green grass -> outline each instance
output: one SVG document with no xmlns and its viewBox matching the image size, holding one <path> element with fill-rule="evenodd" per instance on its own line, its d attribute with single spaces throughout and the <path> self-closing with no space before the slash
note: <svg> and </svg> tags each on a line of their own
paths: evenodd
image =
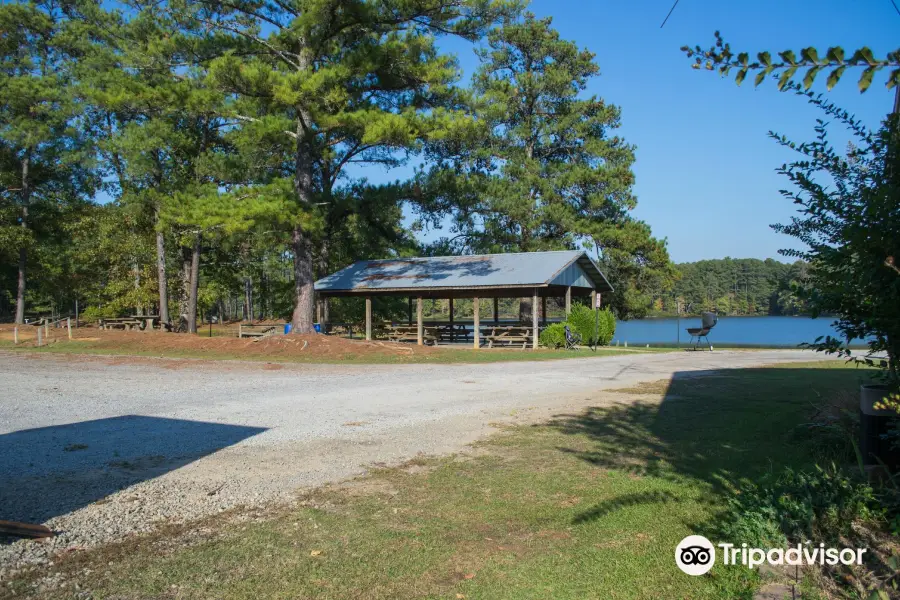
<svg viewBox="0 0 900 600">
<path fill-rule="evenodd" d="M 684 536 L 699 532 L 716 542 L 724 516 L 725 500 L 739 482 L 785 466 L 811 468 L 818 450 L 808 439 L 797 437 L 796 426 L 808 420 L 816 405 L 840 394 L 852 393 L 868 373 L 831 362 L 688 375 L 619 392 L 624 402 L 611 404 L 598 395 L 598 406 L 539 425 L 510 428 L 482 443 L 471 456 L 418 460 L 403 468 L 379 470 L 347 487 L 336 486 L 309 493 L 303 505 L 256 522 L 220 523 L 216 534 L 183 548 L 161 536 L 63 559 L 57 566 L 98 598 L 297 598 L 338 599 L 459 598 L 491 600 L 617 598 L 751 598 L 758 580 L 753 572 L 717 564 L 706 577 L 688 577 L 674 567 L 674 547 Z M 16 580 L 5 593 L 23 592 L 26 582 Z M 65 587 L 58 595 L 72 594 L 73 587 Z"/>
<path fill-rule="evenodd" d="M 272 363 L 355 364 L 486 363 L 516 361 L 537 361 L 612 356 L 633 353 L 675 351 L 667 348 L 629 348 L 601 347 L 595 352 L 589 349 L 570 350 L 530 349 L 482 349 L 478 351 L 471 349 L 444 348 L 438 353 L 402 355 L 396 353 L 362 354 L 348 353 L 342 356 L 319 356 L 311 353 L 288 355 L 255 355 L 236 352 L 182 349 L 156 350 L 144 350 L 136 345 L 119 348 L 111 347 L 95 347 L 92 341 L 59 341 L 41 347 L 17 345 L 5 340 L 0 340 L 0 350 L 35 353 L 113 356 L 129 356 L 182 359 L 235 360 Z"/>
</svg>

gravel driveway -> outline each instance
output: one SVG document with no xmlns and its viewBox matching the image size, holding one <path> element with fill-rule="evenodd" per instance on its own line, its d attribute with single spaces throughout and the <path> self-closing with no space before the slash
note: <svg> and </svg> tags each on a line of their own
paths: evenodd
<svg viewBox="0 0 900 600">
<path fill-rule="evenodd" d="M 0 353 L 0 519 L 42 522 L 63 533 L 48 542 L 0 543 L 0 571 L 36 561 L 71 546 L 85 547 L 152 528 L 155 521 L 193 519 L 235 506 L 289 498 L 297 489 L 351 477 L 373 464 L 394 463 L 422 454 L 454 452 L 487 432 L 496 421 L 533 419 L 598 403 L 597 392 L 704 370 L 743 367 L 822 358 L 808 351 L 717 351 L 643 354 L 558 361 L 496 363 L 472 365 L 268 365 L 252 363 L 73 357 Z"/>
</svg>

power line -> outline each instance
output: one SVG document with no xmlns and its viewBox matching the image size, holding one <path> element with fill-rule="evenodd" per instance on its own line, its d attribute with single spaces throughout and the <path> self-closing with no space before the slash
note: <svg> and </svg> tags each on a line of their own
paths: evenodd
<svg viewBox="0 0 900 600">
<path fill-rule="evenodd" d="M 890 0 L 891 3 L 895 9 L 895 12 L 896 10 L 899 16 L 900 14 L 900 9 L 896 3 L 895 0 Z"/>
<path fill-rule="evenodd" d="M 662 23 L 660 28 L 663 28 L 669 18 L 673 12 L 679 1 L 680 0 L 675 0 L 675 1 L 673 5 Z M 891 0 L 892 3 L 895 0 Z M 895 7 L 896 9 L 896 4 Z"/>
</svg>

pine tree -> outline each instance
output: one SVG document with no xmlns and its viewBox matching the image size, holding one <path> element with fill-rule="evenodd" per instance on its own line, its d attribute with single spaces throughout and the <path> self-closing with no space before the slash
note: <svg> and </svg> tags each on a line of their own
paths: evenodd
<svg viewBox="0 0 900 600">
<path fill-rule="evenodd" d="M 92 151 L 79 118 L 82 107 L 73 91 L 66 35 L 69 24 L 63 12 L 57 10 L 54 3 L 0 4 L 0 170 L 0 219 L 0 246 L 17 253 L 16 323 L 24 323 L 29 254 L 45 232 L 61 225 L 53 216 L 60 206 L 92 194 L 96 182 L 93 176 Z"/>
<path fill-rule="evenodd" d="M 664 242 L 653 239 L 647 226 L 633 221 L 628 214 L 637 203 L 632 192 L 634 149 L 614 133 L 620 123 L 620 110 L 595 96 L 583 96 L 588 83 L 599 72 L 593 54 L 559 38 L 550 21 L 527 13 L 524 18 L 489 32 L 486 49 L 480 52 L 482 64 L 474 78 L 472 107 L 481 130 L 461 130 L 467 136 L 443 141 L 431 147 L 438 164 L 422 179 L 427 186 L 425 211 L 454 213 L 454 238 L 449 247 L 458 251 L 499 252 L 565 249 L 585 245 L 623 267 L 630 262 L 628 288 L 636 286 L 634 270 L 648 257 L 656 268 L 665 271 L 669 262 Z M 630 316 L 630 302 L 621 302 L 620 316 Z M 528 310 L 524 301 L 520 316 Z"/>
<path fill-rule="evenodd" d="M 212 64 L 212 79 L 235 100 L 230 115 L 244 123 L 244 133 L 257 139 L 259 163 L 269 160 L 280 167 L 263 174 L 257 169 L 259 193 L 272 200 L 280 193 L 280 212 L 271 216 L 274 225 L 289 232 L 289 246 L 294 258 L 294 295 L 293 328 L 298 333 L 312 332 L 314 315 L 314 242 L 322 236 L 329 204 L 329 191 L 339 181 L 347 165 L 356 162 L 391 164 L 404 152 L 454 119 L 442 106 L 442 98 L 458 75 L 454 59 L 439 54 L 435 46 L 436 35 L 449 34 L 473 38 L 489 23 L 516 6 L 503 0 L 295 0 L 275 3 L 241 0 L 231 3 L 183 3 L 178 7 L 185 19 L 243 42 L 242 47 Z M 266 151 L 264 141 L 273 145 Z"/>
</svg>

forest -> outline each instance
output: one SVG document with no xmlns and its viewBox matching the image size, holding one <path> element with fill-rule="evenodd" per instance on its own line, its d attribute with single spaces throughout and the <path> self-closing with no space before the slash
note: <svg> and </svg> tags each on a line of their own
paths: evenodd
<svg viewBox="0 0 900 600">
<path fill-rule="evenodd" d="M 802 289 L 809 279 L 807 263 L 799 260 L 793 263 L 786 263 L 771 259 L 725 259 L 704 260 L 674 265 L 680 275 L 670 290 L 660 293 L 654 301 L 653 316 L 675 315 L 680 302 L 681 313 L 694 314 L 714 308 L 723 314 L 751 316 L 768 315 L 776 316 L 781 315 L 791 316 L 808 313 L 807 307 L 802 295 L 795 292 L 798 288 Z"/>
<path fill-rule="evenodd" d="M 231 1 L 102 3 L 96 0 L 45 0 L 0 5 L 0 319 L 21 321 L 41 315 L 71 315 L 83 320 L 128 314 L 155 314 L 192 332 L 203 319 L 288 319 L 296 332 L 310 332 L 315 321 L 351 319 L 361 308 L 350 302 L 317 302 L 312 282 L 359 259 L 426 255 L 584 248 L 596 257 L 618 291 L 606 301 L 620 318 L 641 317 L 654 309 L 654 294 L 671 288 L 676 275 L 664 240 L 655 238 L 647 224 L 632 217 L 635 148 L 619 135 L 620 108 L 584 90 L 600 71 L 593 54 L 560 37 L 549 19 L 537 19 L 515 0 Z M 440 49 L 443 38 L 466 39 L 479 59 L 475 73 L 462 74 L 457 56 Z M 359 169 L 373 165 L 398 176 L 392 183 L 375 185 Z M 377 305 L 382 316 L 405 313 L 405 302 Z M 418 235 L 441 227 L 440 238 L 424 245 Z"/>
</svg>

